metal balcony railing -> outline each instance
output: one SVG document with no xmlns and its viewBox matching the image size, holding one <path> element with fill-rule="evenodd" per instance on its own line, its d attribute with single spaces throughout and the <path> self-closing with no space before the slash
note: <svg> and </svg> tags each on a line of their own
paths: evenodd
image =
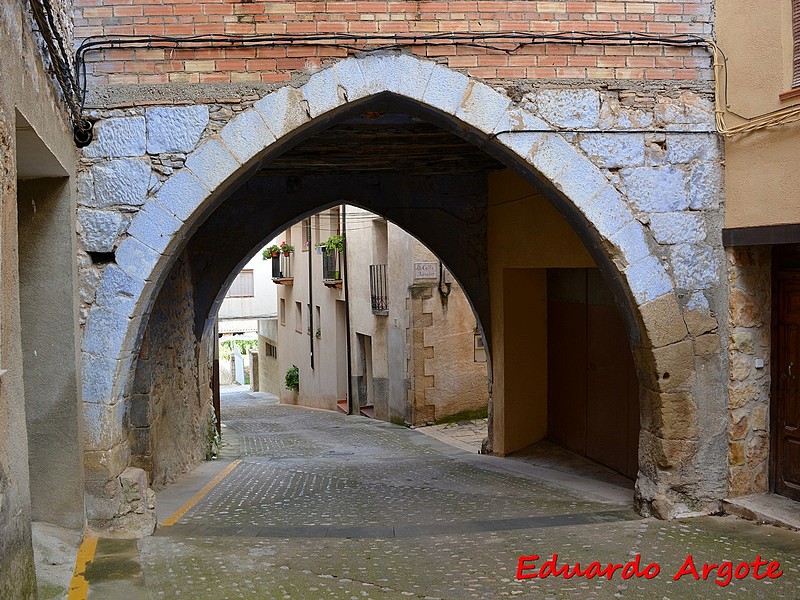
<svg viewBox="0 0 800 600">
<path fill-rule="evenodd" d="M 272 257 L 272 279 L 285 279 L 292 278 L 292 255 L 279 254 L 281 255 Z"/>
<path fill-rule="evenodd" d="M 372 311 L 375 314 L 388 314 L 388 290 L 387 265 L 383 264 L 377 264 L 375 265 L 370 265 L 370 291 Z"/>
<path fill-rule="evenodd" d="M 341 279 L 339 255 L 338 251 L 324 249 L 322 253 L 322 260 L 323 280 L 335 281 Z"/>
</svg>

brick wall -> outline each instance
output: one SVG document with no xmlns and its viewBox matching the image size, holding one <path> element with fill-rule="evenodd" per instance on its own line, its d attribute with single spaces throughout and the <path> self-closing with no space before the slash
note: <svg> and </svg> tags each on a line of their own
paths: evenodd
<svg viewBox="0 0 800 600">
<path fill-rule="evenodd" d="M 343 33 L 352 34 L 423 34 L 441 32 L 625 32 L 712 35 L 712 0 L 659 0 L 636 2 L 616 0 L 580 2 L 558 1 L 484 1 L 348 2 L 260 0 L 256 2 L 169 0 L 75 0 L 75 39 L 96 35 L 303 34 Z M 413 46 L 414 53 L 436 58 L 475 77 L 487 79 L 522 78 L 564 78 L 674 80 L 706 80 L 712 78 L 708 53 L 702 48 L 669 48 L 654 46 L 580 46 L 564 44 L 542 44 L 507 53 L 461 45 Z M 348 50 L 334 46 L 296 46 L 288 47 L 185 49 L 121 49 L 89 54 L 91 81 L 101 84 L 239 82 L 280 82 L 290 80 L 293 71 L 316 68 L 326 60 L 347 56 Z"/>
</svg>

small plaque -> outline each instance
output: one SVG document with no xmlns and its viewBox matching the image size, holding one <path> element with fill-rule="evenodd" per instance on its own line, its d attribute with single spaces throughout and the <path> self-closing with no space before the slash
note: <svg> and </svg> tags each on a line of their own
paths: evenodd
<svg viewBox="0 0 800 600">
<path fill-rule="evenodd" d="M 413 266 L 414 268 L 414 279 L 438 279 L 439 273 L 438 274 L 439 266 L 439 262 L 414 262 Z"/>
</svg>

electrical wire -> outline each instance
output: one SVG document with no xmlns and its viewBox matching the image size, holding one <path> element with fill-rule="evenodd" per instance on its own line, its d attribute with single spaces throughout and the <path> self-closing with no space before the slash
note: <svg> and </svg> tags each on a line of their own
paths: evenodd
<svg viewBox="0 0 800 600">
<path fill-rule="evenodd" d="M 452 45 L 474 47 L 509 54 L 529 45 L 546 44 L 661 46 L 666 47 L 701 47 L 709 49 L 713 58 L 715 101 L 715 122 L 718 133 L 727 137 L 800 120 L 800 103 L 745 119 L 743 123 L 728 127 L 725 118 L 726 112 L 743 118 L 730 108 L 728 97 L 727 57 L 715 42 L 700 36 L 689 34 L 664 35 L 633 32 L 602 33 L 580 32 L 535 33 L 525 32 L 447 32 L 428 34 L 326 34 L 214 35 L 176 36 L 152 35 L 90 36 L 82 41 L 75 53 L 74 70 L 70 70 L 67 51 L 58 30 L 49 0 L 30 0 L 32 11 L 53 63 L 55 75 L 65 97 L 73 123 L 76 144 L 80 147 L 92 141 L 91 123 L 82 117 L 87 93 L 87 56 L 89 52 L 123 48 L 181 48 L 194 49 L 240 47 L 289 46 L 326 46 L 367 53 L 425 45 Z M 602 133 L 634 133 L 630 129 Z M 562 130 L 553 129 L 541 133 L 557 133 Z M 664 129 L 648 131 L 655 133 L 665 133 Z M 524 130 L 520 132 L 540 132 L 536 130 Z"/>
</svg>

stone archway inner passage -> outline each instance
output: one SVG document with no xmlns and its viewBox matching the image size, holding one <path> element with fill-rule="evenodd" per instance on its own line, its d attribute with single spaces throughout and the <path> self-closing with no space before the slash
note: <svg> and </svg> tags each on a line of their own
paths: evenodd
<svg viewBox="0 0 800 600">
<path fill-rule="evenodd" d="M 164 153 L 135 142 L 166 136 L 183 121 L 202 120 L 203 107 L 146 110 L 143 115 L 110 118 L 97 125 L 97 140 L 84 151 L 93 161 L 93 198 L 105 193 L 109 172 L 135 213 L 126 228 L 121 219 L 113 262 L 104 267 L 82 337 L 87 451 L 114 459 L 92 462 L 94 471 L 88 474 L 89 516 L 95 522 L 112 521 L 120 515 L 119 496 L 113 483 L 127 464 L 130 451 L 124 424 L 127 403 L 137 388 L 130 374 L 159 293 L 177 265 L 223 227 L 233 231 L 268 205 L 282 225 L 341 198 L 310 199 L 316 190 L 332 191 L 332 176 L 323 176 L 305 196 L 308 205 L 290 200 L 298 182 L 291 173 L 273 174 L 265 185 L 264 166 L 275 169 L 282 153 L 346 118 L 364 114 L 372 102 L 389 101 L 462 138 L 518 172 L 562 212 L 608 277 L 625 318 L 642 388 L 642 433 L 639 446 L 638 494 L 644 508 L 665 516 L 709 508 L 725 489 L 724 473 L 704 469 L 706 457 L 697 457 L 698 416 L 693 395 L 697 386 L 716 385 L 717 374 L 710 371 L 704 383 L 685 366 L 700 359 L 694 339 L 713 328 L 692 325 L 691 314 L 706 315 L 709 303 L 676 294 L 687 281 L 683 251 L 658 252 L 665 237 L 646 213 L 658 211 L 662 197 L 674 199 L 668 167 L 619 176 L 603 167 L 602 146 L 570 143 L 543 115 L 557 121 L 551 102 L 514 102 L 502 92 L 462 74 L 413 56 L 388 54 L 342 60 L 312 75 L 304 85 L 277 89 L 237 114 L 219 129 L 205 127 L 188 145 L 185 162 L 177 164 L 152 187 L 149 182 L 154 161 L 163 167 Z M 232 271 L 246 257 L 238 252 L 227 270 L 213 267 L 220 258 L 207 247 L 187 263 L 187 279 L 208 307 L 195 311 L 194 334 L 207 329 L 206 319 Z M 437 206 L 464 209 L 464 175 L 425 194 L 411 177 L 392 186 L 419 203 L 407 209 L 412 234 L 437 224 L 418 217 L 420 212 Z M 503 321 L 503 307 L 470 295 L 486 329 L 493 332 Z M 495 424 L 514 419 L 505 413 L 502 378 L 494 377 L 493 392 Z M 669 212 L 673 221 L 697 217 L 681 210 L 690 208 L 677 201 Z M 686 418 L 677 426 L 669 414 L 677 408 Z M 707 432 L 722 439 L 724 427 L 716 423 Z M 448 176 L 428 173 L 426 182 Z"/>
</svg>

